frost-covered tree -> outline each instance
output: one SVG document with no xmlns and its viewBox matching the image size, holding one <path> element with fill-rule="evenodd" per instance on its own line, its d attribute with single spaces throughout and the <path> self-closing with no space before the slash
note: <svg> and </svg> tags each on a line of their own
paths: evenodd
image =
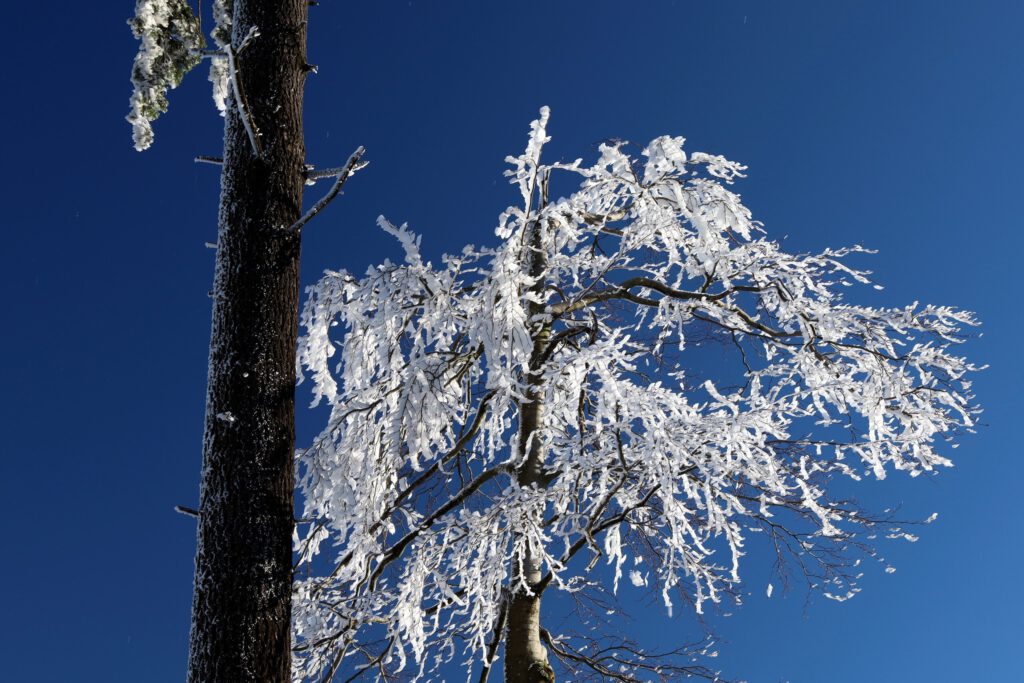
<svg viewBox="0 0 1024 683">
<path fill-rule="evenodd" d="M 681 602 L 694 611 L 735 596 L 745 544 L 764 537 L 824 595 L 842 600 L 856 592 L 857 567 L 875 535 L 914 539 L 899 521 L 866 514 L 839 492 L 864 477 L 881 478 L 894 469 L 918 476 L 950 463 L 937 447 L 971 425 L 976 412 L 967 375 L 976 368 L 950 350 L 975 319 L 970 313 L 934 305 L 878 309 L 846 302 L 844 289 L 869 278 L 843 261 L 861 247 L 791 255 L 770 239 L 729 187 L 745 167 L 715 155 L 685 152 L 682 137 L 659 137 L 632 157 L 625 143 L 604 144 L 596 163 L 540 163 L 548 116 L 546 108 L 533 126 L 525 154 L 508 160 L 523 203 L 500 214 L 496 248 L 467 247 L 433 265 L 420 252 L 420 238 L 381 219 L 404 249 L 404 263 L 375 266 L 362 277 L 331 271 L 312 289 L 303 313 L 299 361 L 331 413 L 327 427 L 299 457 L 299 485 L 305 500 L 294 603 L 295 680 L 331 680 L 340 671 L 386 677 L 399 670 L 424 678 L 455 660 L 485 681 L 503 648 L 505 681 L 553 681 L 559 666 L 571 681 L 587 676 L 624 681 L 714 676 L 685 657 L 656 659 L 610 634 L 596 642 L 554 629 L 541 604 L 553 590 L 582 601 L 604 587 L 614 592 L 623 578 L 656 591 L 669 613 Z M 552 185 L 574 177 L 580 184 L 566 197 L 553 200 Z M 700 351 L 716 341 L 732 363 Z"/>
<path fill-rule="evenodd" d="M 188 679 L 197 683 L 289 680 L 294 470 L 294 389 L 299 300 L 299 262 L 301 227 L 333 197 L 359 162 L 360 149 L 343 168 L 316 172 L 306 166 L 302 127 L 303 85 L 310 68 L 306 60 L 307 0 L 214 0 L 212 7 L 214 49 L 206 50 L 199 19 L 186 0 L 137 0 L 136 15 L 130 24 L 141 45 L 131 74 L 134 87 L 128 119 L 132 124 L 136 149 L 146 149 L 153 141 L 151 122 L 167 108 L 167 92 L 204 59 L 210 59 L 214 101 L 225 118 L 223 158 L 202 158 L 222 165 L 221 188 L 201 489 L 198 516 L 198 537 Z M 301 215 L 304 184 L 335 176 L 333 189 L 305 215 Z"/>
</svg>

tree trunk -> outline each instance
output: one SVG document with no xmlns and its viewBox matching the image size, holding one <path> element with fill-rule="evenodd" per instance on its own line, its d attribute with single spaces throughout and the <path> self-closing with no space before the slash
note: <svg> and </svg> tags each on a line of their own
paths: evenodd
<svg viewBox="0 0 1024 683">
<path fill-rule="evenodd" d="M 552 683 L 555 679 L 540 637 L 541 593 L 537 589 L 529 593 L 524 590 L 516 590 L 511 597 L 507 622 L 504 670 L 506 683 Z M 528 400 L 519 405 L 520 423 L 519 445 L 522 464 L 518 472 L 518 484 L 524 487 L 545 487 L 544 457 L 543 446 L 539 438 L 530 438 L 542 428 L 544 412 L 541 361 L 550 336 L 549 324 L 541 324 L 534 331 L 534 345 L 532 350 L 528 383 Z M 537 220 L 533 225 L 528 250 L 531 276 L 537 279 L 531 289 L 532 294 L 538 295 L 544 291 L 545 284 L 543 278 L 547 264 L 542 242 L 542 224 Z M 523 557 L 514 559 L 515 572 L 522 565 L 522 578 L 528 586 L 538 587 L 542 577 L 540 558 L 527 550 Z M 544 305 L 531 301 L 528 307 L 530 319 L 544 311 Z M 546 201 L 546 191 L 540 201 Z"/>
<path fill-rule="evenodd" d="M 546 649 L 541 642 L 540 633 L 541 593 L 534 589 L 532 594 L 522 590 L 518 590 L 513 593 L 509 607 L 505 645 L 505 656 L 504 669 L 506 683 L 553 683 L 554 673 L 548 661 Z M 520 470 L 518 479 L 521 486 L 543 486 L 542 447 L 538 440 L 534 440 Z M 528 438 L 540 425 L 543 418 L 543 403 L 536 394 L 533 399 L 520 407 L 520 448 L 524 448 Z M 522 559 L 522 577 L 528 586 L 537 587 L 542 578 L 540 559 L 528 550 Z M 539 338 L 534 348 L 542 346 Z M 514 565 L 521 565 L 517 557 Z"/>
<path fill-rule="evenodd" d="M 306 47 L 306 0 L 234 0 L 232 44 L 236 50 L 252 26 L 261 32 L 238 58 L 238 77 L 250 117 L 259 132 L 260 158 L 254 151 L 237 105 L 229 107 L 226 119 L 212 325 L 188 680 L 192 683 L 284 682 L 290 680 L 291 558 L 293 515 L 294 388 L 299 290 L 300 238 L 285 231 L 301 214 L 305 156 L 302 132 L 302 104 Z"/>
</svg>

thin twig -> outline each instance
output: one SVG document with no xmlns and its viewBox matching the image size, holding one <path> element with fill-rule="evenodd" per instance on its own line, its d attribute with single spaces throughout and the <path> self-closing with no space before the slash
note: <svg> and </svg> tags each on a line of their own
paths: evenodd
<svg viewBox="0 0 1024 683">
<path fill-rule="evenodd" d="M 176 505 L 174 508 L 175 512 L 191 517 L 198 518 L 200 515 L 199 511 L 185 506 L 180 505 Z"/>
<path fill-rule="evenodd" d="M 506 593 L 502 598 L 500 609 L 493 636 L 491 640 L 488 644 L 483 667 L 478 683 L 487 683 L 497 651 L 498 647 L 502 640 L 507 617 L 509 597 Z"/>
<path fill-rule="evenodd" d="M 238 76 L 238 54 L 246 48 L 259 33 L 256 27 L 252 27 L 242 41 L 237 54 L 231 44 L 224 48 L 229 64 L 229 80 L 233 96 L 238 107 L 242 121 L 255 155 L 259 158 L 263 157 L 258 137 L 258 131 L 254 121 Z"/>
<path fill-rule="evenodd" d="M 319 180 L 326 178 L 336 178 L 345 172 L 345 167 L 333 167 L 335 168 L 320 169 L 320 170 L 309 168 L 306 172 L 306 176 L 307 184 L 312 184 Z"/>
<path fill-rule="evenodd" d="M 347 179 L 352 173 L 365 165 L 359 163 L 365 150 L 361 145 L 353 153 L 337 177 L 336 181 L 329 191 L 286 231 L 295 235 L 316 215 L 322 210 L 338 195 Z"/>
<path fill-rule="evenodd" d="M 223 165 L 223 158 L 219 157 L 203 155 L 199 155 L 194 158 L 194 163 L 201 163 L 217 165 Z"/>
<path fill-rule="evenodd" d="M 260 36 L 260 32 L 256 26 L 251 26 L 249 30 L 242 40 L 239 46 L 236 54 L 241 55 L 250 45 L 255 38 Z"/>
</svg>

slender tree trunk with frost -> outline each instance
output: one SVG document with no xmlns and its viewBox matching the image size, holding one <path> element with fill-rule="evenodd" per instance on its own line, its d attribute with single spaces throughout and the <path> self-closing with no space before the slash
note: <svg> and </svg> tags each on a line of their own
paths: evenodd
<svg viewBox="0 0 1024 683">
<path fill-rule="evenodd" d="M 546 649 L 541 641 L 541 595 L 539 588 L 542 577 L 540 557 L 527 550 L 522 558 L 514 558 L 514 572 L 521 572 L 524 583 L 537 589 L 530 592 L 521 589 L 513 591 L 508 611 L 504 670 L 506 683 L 552 683 L 555 674 L 548 661 Z M 521 404 L 519 445 L 521 465 L 518 474 L 518 483 L 524 487 L 546 487 L 543 445 L 539 433 L 543 423 L 544 409 L 541 377 L 542 360 L 550 335 L 550 326 L 545 323 L 536 328 L 530 366 L 531 374 L 528 380 L 529 400 Z M 537 279 L 531 288 L 534 295 L 544 291 L 544 275 L 547 265 L 542 246 L 541 224 L 538 220 L 533 226 L 529 247 L 530 276 Z M 544 311 L 544 304 L 531 302 L 528 309 L 531 319 Z"/>
<path fill-rule="evenodd" d="M 292 572 L 294 404 L 300 238 L 287 230 L 300 216 L 304 176 L 302 102 L 306 63 L 306 0 L 234 0 L 232 44 L 236 52 L 252 26 L 260 32 L 237 58 L 237 80 L 247 112 L 234 103 L 227 111 L 212 326 L 188 681 L 195 683 L 281 682 L 290 680 L 290 603 Z M 257 134 L 258 157 L 243 118 L 247 115 Z"/>
<path fill-rule="evenodd" d="M 549 683 L 554 681 L 554 673 L 548 661 L 546 650 L 541 641 L 540 632 L 541 594 L 535 590 L 532 595 L 521 589 L 513 592 L 508 610 L 504 666 L 506 683 Z M 525 462 L 519 474 L 519 483 L 523 486 L 544 486 L 540 440 L 534 439 L 528 448 Z M 543 417 L 543 404 L 538 398 L 522 406 L 520 436 L 524 448 L 530 435 L 538 428 Z M 537 588 L 542 578 L 540 559 L 528 550 L 521 559 L 522 577 L 529 586 Z M 516 565 L 520 564 L 520 558 L 515 558 Z"/>
</svg>

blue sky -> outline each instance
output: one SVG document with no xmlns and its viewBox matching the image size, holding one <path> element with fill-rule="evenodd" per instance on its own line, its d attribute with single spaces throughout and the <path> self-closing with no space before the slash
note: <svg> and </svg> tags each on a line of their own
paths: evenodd
<svg viewBox="0 0 1024 683">
<path fill-rule="evenodd" d="M 1022 373 L 1019 295 L 1024 97 L 1024 5 L 1009 0 L 825 2 L 324 2 L 311 10 L 310 61 L 321 67 L 307 87 L 306 136 L 310 163 L 337 165 L 360 143 L 373 163 L 305 233 L 303 269 L 307 283 L 327 267 L 356 270 L 401 252 L 373 223 L 381 212 L 420 231 L 428 255 L 490 241 L 498 213 L 517 196 L 502 177 L 504 155 L 519 152 L 538 106 L 551 105 L 551 157 L 591 157 L 604 139 L 684 135 L 692 148 L 747 162 L 750 176 L 736 188 L 771 233 L 798 251 L 860 242 L 881 252 L 867 261 L 885 291 L 863 290 L 860 301 L 882 305 L 922 300 L 977 310 L 985 333 L 964 351 L 992 367 L 976 379 L 985 425 L 954 453 L 957 467 L 925 481 L 896 476 L 867 490 L 864 498 L 920 515 L 941 514 L 918 543 L 884 547 L 897 573 L 870 568 L 859 597 L 841 605 L 793 591 L 765 598 L 768 574 L 754 556 L 746 571 L 751 595 L 733 617 L 713 621 L 723 639 L 717 665 L 754 683 L 962 682 L 1015 679 L 1024 627 L 1020 494 L 1024 474 L 1019 443 Z M 184 677 L 194 544 L 194 525 L 171 508 L 196 504 L 214 252 L 217 169 L 193 164 L 192 156 L 219 152 L 221 130 L 203 73 L 193 73 L 172 97 L 171 112 L 156 124 L 156 145 L 144 155 L 133 151 L 127 122 L 128 76 L 135 45 L 126 24 L 134 3 L 16 3 L 8 8 L 0 76 L 5 263 L 0 272 L 6 323 L 0 341 L 3 427 L 0 526 L 6 545 L 0 570 L 5 681 L 180 681 Z M 670 635 L 693 631 L 688 615 L 666 622 L 656 605 L 637 612 L 638 628 Z M 301 414 L 300 443 L 315 431 L 318 417 Z"/>
</svg>

